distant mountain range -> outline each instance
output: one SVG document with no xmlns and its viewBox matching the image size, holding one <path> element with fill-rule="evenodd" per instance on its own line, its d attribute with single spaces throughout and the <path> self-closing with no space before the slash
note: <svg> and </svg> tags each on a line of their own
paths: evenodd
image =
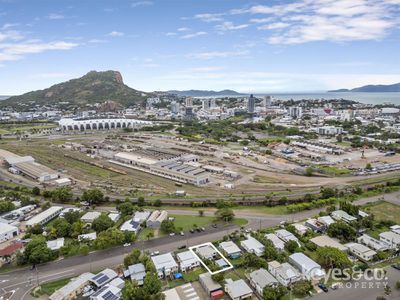
<svg viewBox="0 0 400 300">
<path fill-rule="evenodd" d="M 0 101 L 3 100 L 7 99 L 8 98 L 12 96 L 10 96 L 0 95 Z"/>
<path fill-rule="evenodd" d="M 236 96 L 245 95 L 232 90 L 227 89 L 225 90 L 218 91 L 208 90 L 181 90 L 183 91 L 177 90 L 172 90 L 168 91 L 168 93 L 173 94 L 175 94 L 179 96 L 200 97 L 221 96 Z"/>
<path fill-rule="evenodd" d="M 350 89 L 345 89 L 331 90 L 327 92 L 367 92 L 371 93 L 394 92 L 400 92 L 400 83 L 396 83 L 398 84 L 384 85 L 366 85 L 361 87 Z"/>
<path fill-rule="evenodd" d="M 88 104 L 101 103 L 108 101 L 112 101 L 126 107 L 131 105 L 142 104 L 145 100 L 151 94 L 133 89 L 124 84 L 122 76 L 119 71 L 108 71 L 100 72 L 92 71 L 81 77 L 54 85 L 46 89 L 29 92 L 19 96 L 12 96 L 0 102 L 0 107 L 10 106 L 15 108 L 25 104 L 28 107 L 34 105 L 49 105 L 64 102 L 68 102 L 72 105 L 82 107 Z"/>
</svg>

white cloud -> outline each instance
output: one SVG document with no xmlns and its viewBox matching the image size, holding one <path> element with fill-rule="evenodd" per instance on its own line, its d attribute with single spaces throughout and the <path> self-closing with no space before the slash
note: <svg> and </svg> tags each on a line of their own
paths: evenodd
<svg viewBox="0 0 400 300">
<path fill-rule="evenodd" d="M 266 23 L 270 22 L 275 18 L 269 17 L 267 18 L 253 18 L 249 20 L 252 23 Z"/>
<path fill-rule="evenodd" d="M 107 43 L 108 41 L 104 39 L 92 39 L 88 40 L 88 43 L 99 44 L 103 43 Z"/>
<path fill-rule="evenodd" d="M 6 43 L 0 44 L 0 61 L 11 61 L 18 60 L 22 59 L 25 55 L 39 53 L 51 50 L 69 50 L 78 46 L 78 44 L 61 41 L 49 42 L 46 43 L 35 40 L 28 41 L 15 43 Z"/>
<path fill-rule="evenodd" d="M 388 35 L 391 30 L 400 24 L 398 15 L 400 0 L 301 0 L 295 2 L 276 5 L 257 5 L 246 8 L 231 10 L 230 15 L 240 14 L 265 15 L 267 17 L 259 18 L 251 18 L 249 21 L 253 23 L 264 23 L 266 24 L 257 28 L 271 30 L 272 34 L 266 40 L 272 44 L 297 44 L 316 41 L 335 41 L 376 40 L 381 39 Z"/>
<path fill-rule="evenodd" d="M 19 25 L 18 23 L 8 23 L 4 24 L 1 28 L 1 30 L 5 30 L 11 28 L 11 27 L 15 27 Z"/>
<path fill-rule="evenodd" d="M 65 16 L 60 14 L 55 13 L 51 13 L 46 17 L 50 20 L 60 20 L 65 18 Z"/>
<path fill-rule="evenodd" d="M 262 26 L 256 27 L 260 30 L 270 30 L 281 29 L 289 27 L 290 25 L 289 23 L 280 22 L 268 24 Z"/>
<path fill-rule="evenodd" d="M 211 52 L 205 52 L 191 53 L 186 55 L 187 58 L 203 59 L 206 60 L 218 58 L 224 58 L 231 57 L 244 56 L 248 54 L 248 51 L 213 51 Z"/>
<path fill-rule="evenodd" d="M 212 22 L 223 21 L 223 20 L 222 16 L 225 15 L 221 13 L 217 14 L 207 13 L 204 13 L 200 14 L 196 14 L 194 17 L 194 19 L 198 19 L 205 22 Z"/>
<path fill-rule="evenodd" d="M 8 40 L 17 41 L 23 39 L 23 35 L 18 31 L 10 30 L 12 31 L 5 31 L 1 32 L 0 30 L 0 42 L 6 41 Z"/>
<path fill-rule="evenodd" d="M 230 22 L 226 21 L 228 22 L 223 22 L 223 23 L 216 26 L 216 29 L 220 31 L 221 31 L 237 30 L 246 28 L 250 25 L 246 24 L 235 25 L 231 22 Z"/>
<path fill-rule="evenodd" d="M 123 32 L 115 31 L 113 31 L 109 33 L 108 32 L 107 36 L 114 37 L 121 37 L 125 35 Z"/>
<path fill-rule="evenodd" d="M 169 36 L 175 36 L 178 34 L 174 32 L 168 32 L 164 35 Z"/>
<path fill-rule="evenodd" d="M 177 31 L 182 32 L 190 31 L 190 28 L 184 27 L 180 27 L 182 28 L 178 28 Z"/>
<path fill-rule="evenodd" d="M 151 1 L 136 1 L 138 2 L 133 2 L 131 5 L 132 8 L 134 8 L 142 6 L 149 6 L 153 5 L 153 2 Z"/>
<path fill-rule="evenodd" d="M 179 38 L 181 39 L 189 39 L 205 35 L 207 35 L 207 32 L 202 31 L 198 31 L 200 32 L 197 32 L 189 34 L 184 35 Z"/>
</svg>

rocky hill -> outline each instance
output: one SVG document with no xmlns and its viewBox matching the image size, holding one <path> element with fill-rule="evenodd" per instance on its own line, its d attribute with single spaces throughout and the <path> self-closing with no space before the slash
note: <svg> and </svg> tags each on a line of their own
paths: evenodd
<svg viewBox="0 0 400 300">
<path fill-rule="evenodd" d="M 122 76 L 119 71 L 107 71 L 101 72 L 91 71 L 82 77 L 54 85 L 46 89 L 29 92 L 19 96 L 13 96 L 0 102 L 0 107 L 27 108 L 37 105 L 50 105 L 67 102 L 72 106 L 83 107 L 88 104 L 101 103 L 108 101 L 116 102 L 125 107 L 137 104 L 142 104 L 149 95 L 149 94 L 131 88 L 124 84 Z"/>
</svg>

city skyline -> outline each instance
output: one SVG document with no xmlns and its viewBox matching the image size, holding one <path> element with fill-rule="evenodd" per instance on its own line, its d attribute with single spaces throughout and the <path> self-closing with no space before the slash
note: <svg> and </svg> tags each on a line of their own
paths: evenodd
<svg viewBox="0 0 400 300">
<path fill-rule="evenodd" d="M 82 3 L 74 1 L 34 1 L 2 0 L 0 8 L 0 78 L 2 84 L 0 94 L 11 95 L 44 88 L 56 83 L 81 76 L 91 70 L 117 70 L 121 72 L 125 83 L 133 88 L 146 91 L 180 89 L 231 89 L 246 93 L 320 91 L 339 88 L 351 88 L 367 84 L 392 84 L 400 81 L 398 50 L 400 1 L 361 0 L 343 1 L 317 0 L 285 1 L 201 1 L 158 1 L 101 1 Z"/>
</svg>

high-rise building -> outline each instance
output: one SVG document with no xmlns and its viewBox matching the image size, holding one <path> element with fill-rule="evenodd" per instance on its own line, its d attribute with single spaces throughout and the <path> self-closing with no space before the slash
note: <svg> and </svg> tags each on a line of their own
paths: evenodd
<svg viewBox="0 0 400 300">
<path fill-rule="evenodd" d="M 171 104 L 171 112 L 175 114 L 179 113 L 180 109 L 180 104 L 178 102 L 174 101 L 172 101 Z"/>
<path fill-rule="evenodd" d="M 293 106 L 289 107 L 289 112 L 288 110 L 289 116 L 291 116 L 293 118 L 301 118 L 303 113 L 303 111 L 302 107 L 298 106 Z"/>
<path fill-rule="evenodd" d="M 264 107 L 267 108 L 271 106 L 272 98 L 271 96 L 264 96 Z"/>
<path fill-rule="evenodd" d="M 252 93 L 248 99 L 247 108 L 248 113 L 254 113 L 255 109 L 255 98 Z"/>
<path fill-rule="evenodd" d="M 193 98 L 189 97 L 187 97 L 186 100 L 186 107 L 193 107 Z"/>
<path fill-rule="evenodd" d="M 202 109 L 205 110 L 209 110 L 211 106 L 211 104 L 210 99 L 203 99 L 202 102 Z"/>
<path fill-rule="evenodd" d="M 215 108 L 216 106 L 216 99 L 215 98 L 211 98 L 210 101 L 210 108 Z"/>
</svg>

